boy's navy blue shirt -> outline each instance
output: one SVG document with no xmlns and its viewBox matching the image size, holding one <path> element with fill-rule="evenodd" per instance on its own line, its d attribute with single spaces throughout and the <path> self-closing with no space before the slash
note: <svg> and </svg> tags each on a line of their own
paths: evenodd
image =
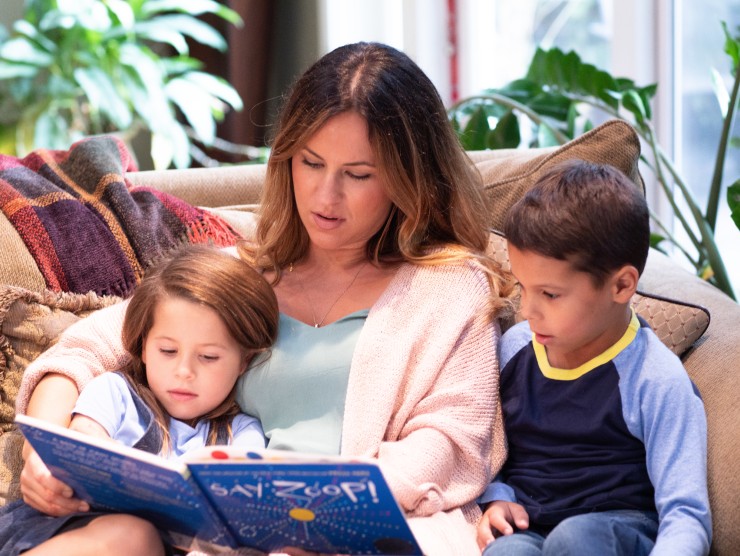
<svg viewBox="0 0 740 556">
<path fill-rule="evenodd" d="M 711 522 L 706 483 L 706 420 L 702 401 L 678 358 L 655 335 L 646 323 L 634 315 L 626 333 L 613 347 L 576 369 L 564 370 L 550 367 L 544 346 L 535 341 L 526 321 L 506 332 L 500 342 L 501 400 L 509 450 L 506 465 L 479 501 L 508 500 L 524 505 L 532 528 L 547 531 L 567 517 L 589 512 L 619 509 L 658 510 L 660 525 L 654 554 L 703 554 L 708 552 L 711 535 Z"/>
</svg>

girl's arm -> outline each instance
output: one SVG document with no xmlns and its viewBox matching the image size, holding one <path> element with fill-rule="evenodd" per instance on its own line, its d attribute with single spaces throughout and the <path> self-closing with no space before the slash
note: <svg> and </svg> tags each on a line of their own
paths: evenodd
<svg viewBox="0 0 740 556">
<path fill-rule="evenodd" d="M 103 426 L 95 420 L 85 415 L 80 414 L 76 414 L 71 421 L 69 428 L 87 435 L 96 437 L 101 439 L 113 441 L 111 437 Z"/>
<path fill-rule="evenodd" d="M 120 367 L 129 358 L 121 343 L 121 329 L 127 303 L 124 302 L 96 312 L 69 327 L 61 336 L 58 342 L 29 365 L 23 377 L 16 405 L 16 411 L 49 421 L 67 427 L 70 423 L 73 408 L 79 395 L 79 391 L 97 374 Z M 26 443 L 23 448 L 24 466 L 20 479 L 22 495 L 27 504 L 44 513 L 58 516 L 77 511 L 87 511 L 89 505 L 73 497 L 72 489 L 52 476 L 37 454 Z"/>
<path fill-rule="evenodd" d="M 21 492 L 26 503 L 44 513 L 56 516 L 64 515 L 77 511 L 87 511 L 88 505 L 73 497 L 72 489 L 52 476 L 45 465 L 26 441 L 23 448 L 24 467 L 20 476 Z M 48 374 L 39 382 L 32 395 L 28 405 L 28 414 L 66 427 L 69 423 L 72 408 L 78 395 L 75 383 L 62 375 Z"/>
</svg>

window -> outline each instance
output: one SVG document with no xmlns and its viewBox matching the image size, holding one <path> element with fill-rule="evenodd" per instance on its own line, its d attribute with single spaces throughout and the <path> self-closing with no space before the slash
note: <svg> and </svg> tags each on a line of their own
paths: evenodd
<svg viewBox="0 0 740 556">
<path fill-rule="evenodd" d="M 713 91 L 711 67 L 717 69 L 729 83 L 729 57 L 723 52 L 724 36 L 719 21 L 726 21 L 734 37 L 740 32 L 740 0 L 679 0 L 671 3 L 664 0 L 446 0 L 356 0 L 350 4 L 341 0 L 323 0 L 323 51 L 356 40 L 381 40 L 403 50 L 418 62 L 436 84 L 446 103 L 491 87 L 497 87 L 523 75 L 537 45 L 575 51 L 584 60 L 617 75 L 628 77 L 640 85 L 658 83 L 654 120 L 661 146 L 668 151 L 691 187 L 700 206 L 705 206 L 721 124 L 720 110 Z M 723 196 L 715 235 L 736 292 L 740 296 L 740 257 L 731 257 L 731 249 L 740 234 L 731 219 Z M 725 186 L 740 177 L 740 148 L 733 148 L 725 166 Z M 661 214 L 660 197 L 648 191 L 651 207 Z M 740 136 L 740 120 L 738 116 L 733 136 Z"/>
</svg>

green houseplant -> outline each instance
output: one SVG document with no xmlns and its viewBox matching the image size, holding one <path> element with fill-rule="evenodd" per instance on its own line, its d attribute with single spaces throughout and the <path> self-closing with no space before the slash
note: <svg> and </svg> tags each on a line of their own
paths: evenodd
<svg viewBox="0 0 740 556">
<path fill-rule="evenodd" d="M 151 133 L 151 155 L 155 168 L 187 167 L 200 145 L 211 146 L 216 138 L 216 123 L 222 119 L 228 109 L 241 110 L 242 104 L 239 95 L 227 82 L 202 70 L 200 62 L 189 56 L 188 39 L 222 50 L 226 48 L 225 39 L 198 16 L 211 14 L 238 26 L 242 22 L 236 12 L 213 0 L 25 0 L 23 18 L 15 22 L 11 31 L 0 29 L 0 150 L 22 156 L 34 148 L 68 148 L 72 142 L 84 136 L 103 133 L 121 132 L 126 140 L 142 130 Z"/>
<path fill-rule="evenodd" d="M 659 248 L 664 241 L 673 244 L 691 263 L 698 273 L 735 299 L 735 295 L 714 236 L 725 162 L 732 147 L 731 130 L 738 107 L 740 36 L 733 37 L 723 22 L 725 49 L 732 62 L 733 85 L 728 92 L 720 78 L 715 75 L 714 84 L 723 115 L 722 133 L 717 149 L 708 202 L 704 211 L 699 205 L 691 188 L 657 140 L 652 121 L 651 101 L 657 90 L 657 85 L 637 86 L 632 80 L 613 76 L 608 73 L 582 61 L 575 52 L 566 53 L 556 48 L 536 51 L 525 77 L 498 89 L 488 89 L 481 94 L 463 99 L 449 108 L 449 116 L 467 150 L 475 150 L 529 146 L 550 146 L 562 144 L 592 128 L 592 116 L 624 119 L 632 124 L 646 145 L 648 153 L 642 160 L 652 172 L 670 205 L 677 221 L 685 232 L 688 242 L 679 240 L 657 216 L 653 214 L 656 231 L 653 235 L 653 245 Z M 728 187 L 728 198 L 735 222 L 740 226 L 740 179 Z M 679 204 L 679 197 L 683 198 L 684 205 Z"/>
</svg>

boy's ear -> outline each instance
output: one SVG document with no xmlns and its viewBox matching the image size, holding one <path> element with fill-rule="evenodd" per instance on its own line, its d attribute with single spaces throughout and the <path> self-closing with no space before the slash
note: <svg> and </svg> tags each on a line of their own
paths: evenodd
<svg viewBox="0 0 740 556">
<path fill-rule="evenodd" d="M 639 278 L 639 271 L 632 265 L 626 265 L 618 269 L 614 274 L 612 283 L 613 285 L 613 292 L 614 302 L 628 304 L 637 289 Z"/>
</svg>

